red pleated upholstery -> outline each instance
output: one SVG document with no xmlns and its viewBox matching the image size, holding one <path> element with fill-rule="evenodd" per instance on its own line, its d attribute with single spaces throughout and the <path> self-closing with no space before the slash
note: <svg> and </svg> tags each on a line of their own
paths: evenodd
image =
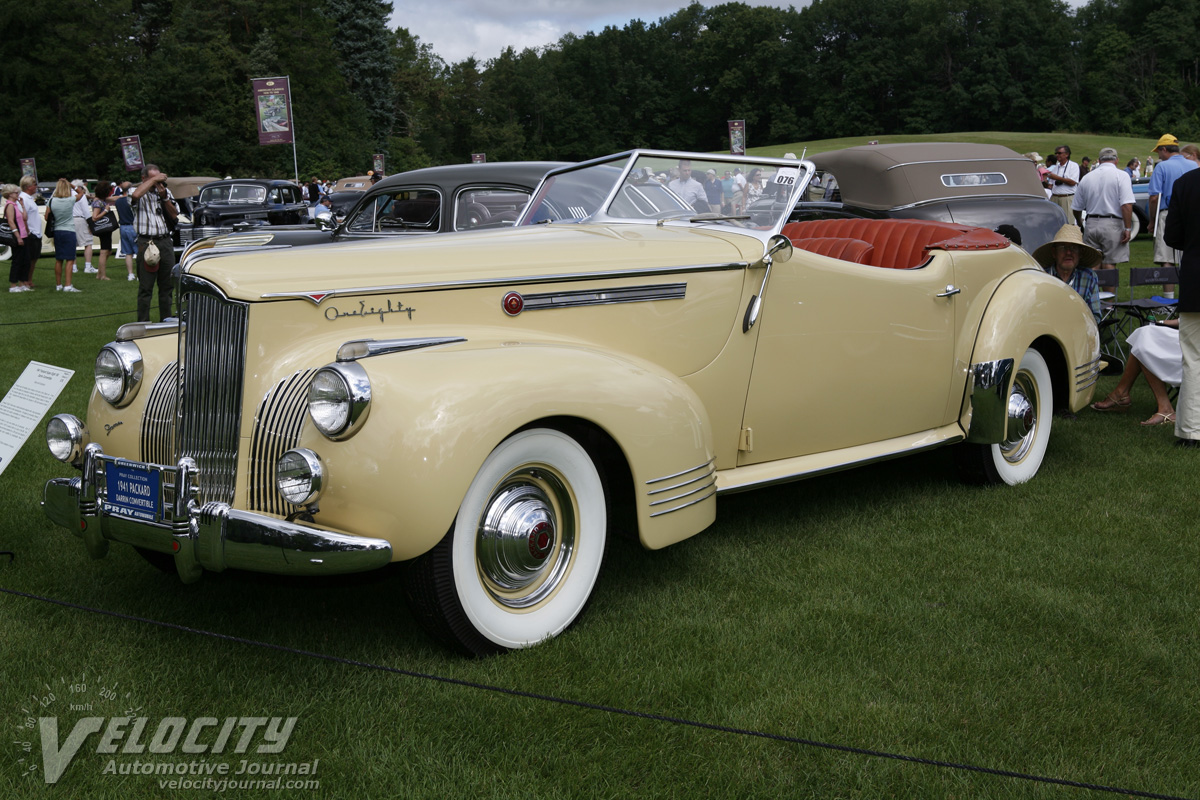
<svg viewBox="0 0 1200 800">
<path fill-rule="evenodd" d="M 816 239 L 858 240 L 873 247 L 873 251 L 862 260 L 851 258 L 844 259 L 879 267 L 905 269 L 919 266 L 927 261 L 929 249 L 1001 249 L 1010 243 L 1002 236 L 986 229 L 947 223 L 916 220 L 831 219 L 789 223 L 781 231 L 799 248 L 811 250 L 804 242 Z M 815 251 L 838 258 L 843 258 L 830 252 Z M 848 247 L 843 252 L 848 254 L 856 251 Z"/>
<path fill-rule="evenodd" d="M 869 264 L 874 251 L 873 246 L 859 239 L 845 238 L 821 237 L 794 240 L 794 245 L 799 248 L 822 255 L 841 260 L 862 264 Z"/>
</svg>

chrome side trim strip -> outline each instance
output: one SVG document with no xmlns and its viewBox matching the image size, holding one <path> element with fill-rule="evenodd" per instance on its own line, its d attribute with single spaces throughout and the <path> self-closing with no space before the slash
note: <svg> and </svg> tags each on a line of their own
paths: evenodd
<svg viewBox="0 0 1200 800">
<path fill-rule="evenodd" d="M 903 447 L 893 451 L 874 456 L 852 460 L 842 463 L 794 472 L 760 480 L 754 480 L 723 487 L 718 484 L 717 495 L 734 494 L 749 490 L 768 487 L 833 473 L 919 453 L 956 443 L 964 439 L 961 433 L 938 440 L 910 447 Z M 725 472 L 735 471 L 740 468 L 736 468 Z"/>
<path fill-rule="evenodd" d="M 348 341 L 339 347 L 336 358 L 337 362 L 350 362 L 375 356 L 467 341 L 465 337 L 435 337 L 431 338 L 419 338 L 380 340 L 369 339 Z"/>
<path fill-rule="evenodd" d="M 1077 389 L 1085 389 L 1091 387 L 1097 383 L 1101 373 L 1101 356 L 1075 368 L 1076 386 Z"/>
<path fill-rule="evenodd" d="M 684 504 L 650 514 L 650 517 L 653 518 L 671 513 L 693 506 L 710 498 L 717 494 L 717 489 L 713 488 L 712 490 L 703 496 Z"/>
<path fill-rule="evenodd" d="M 1032 195 L 1013 193 L 1005 194 L 971 195 L 942 196 L 923 200 L 912 203 L 891 207 L 889 210 L 895 211 L 911 209 L 943 202 L 956 200 L 999 199 L 1030 199 Z"/>
<path fill-rule="evenodd" d="M 709 463 L 707 472 L 688 480 L 668 486 L 648 491 L 646 495 L 651 496 L 686 487 L 709 478 L 715 474 L 715 469 Z"/>
<path fill-rule="evenodd" d="M 713 487 L 715 479 L 691 491 L 660 500 L 654 501 L 650 503 L 651 508 L 686 498 Z"/>
<path fill-rule="evenodd" d="M 265 293 L 259 297 L 264 300 L 281 299 L 305 299 L 319 306 L 325 299 L 332 298 L 401 292 L 470 289 L 503 286 L 531 285 L 659 276 L 702 272 L 743 270 L 749 267 L 749 262 L 730 262 L 725 263 L 644 268 L 622 270 L 618 269 L 585 273 L 564 273 L 541 276 L 504 277 L 479 280 L 452 281 L 361 287 L 339 289 Z"/>
<path fill-rule="evenodd" d="M 688 469 L 662 477 L 648 480 L 644 483 L 648 486 L 664 481 L 671 480 L 701 469 L 711 468 L 713 464 L 713 460 L 711 459 L 708 461 Z"/>
<path fill-rule="evenodd" d="M 587 306 L 679 299 L 685 298 L 686 283 L 677 283 L 648 286 L 622 287 L 600 290 L 578 290 L 563 292 L 523 295 L 524 310 L 528 311 Z"/>
</svg>

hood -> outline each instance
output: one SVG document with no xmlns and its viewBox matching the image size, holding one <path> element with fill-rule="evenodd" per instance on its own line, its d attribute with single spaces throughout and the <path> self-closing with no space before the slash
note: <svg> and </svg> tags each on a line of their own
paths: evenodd
<svg viewBox="0 0 1200 800">
<path fill-rule="evenodd" d="M 338 290 L 387 286 L 414 286 L 496 280 L 544 279 L 549 276 L 622 270 L 687 268 L 692 266 L 754 262 L 763 256 L 764 244 L 753 236 L 708 227 L 636 225 L 542 225 L 491 231 L 406 237 L 304 247 L 234 251 L 217 258 L 203 257 L 219 248 L 192 250 L 199 258 L 184 261 L 188 272 L 216 283 L 231 298 L 252 301 L 269 294 L 317 294 Z M 223 237 L 223 248 L 236 246 L 238 237 Z M 246 243 L 254 244 L 254 234 L 247 234 Z"/>
</svg>

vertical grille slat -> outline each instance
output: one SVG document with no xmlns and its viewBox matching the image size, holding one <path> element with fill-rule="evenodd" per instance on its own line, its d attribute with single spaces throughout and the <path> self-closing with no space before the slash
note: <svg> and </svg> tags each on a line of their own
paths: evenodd
<svg viewBox="0 0 1200 800">
<path fill-rule="evenodd" d="M 283 515 L 294 509 L 282 499 L 275 486 L 274 468 L 283 453 L 297 445 L 307 410 L 307 393 L 315 370 L 305 370 L 293 374 L 274 386 L 263 399 L 256 414 L 249 452 L 249 473 L 247 477 L 248 503 L 250 509 Z"/>
<path fill-rule="evenodd" d="M 141 448 L 143 461 L 154 464 L 174 464 L 176 460 L 174 450 L 174 424 L 178 384 L 178 362 L 172 362 L 159 375 L 152 386 L 146 407 L 143 413 Z"/>
<path fill-rule="evenodd" d="M 179 392 L 176 432 L 179 455 L 195 459 L 199 473 L 200 501 L 232 502 L 235 490 L 244 371 L 248 308 L 247 304 L 226 299 L 207 283 L 185 275 L 182 287 Z"/>
</svg>

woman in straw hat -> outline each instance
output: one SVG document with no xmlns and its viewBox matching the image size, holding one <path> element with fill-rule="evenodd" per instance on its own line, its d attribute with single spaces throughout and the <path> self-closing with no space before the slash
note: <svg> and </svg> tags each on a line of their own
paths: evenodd
<svg viewBox="0 0 1200 800">
<path fill-rule="evenodd" d="M 1060 228 L 1053 239 L 1035 250 L 1033 254 L 1034 259 L 1045 268 L 1046 272 L 1057 277 L 1077 291 L 1090 308 L 1096 321 L 1100 319 L 1099 285 L 1093 269 L 1101 263 L 1101 253 L 1083 242 L 1081 229 L 1069 223 Z"/>
</svg>

